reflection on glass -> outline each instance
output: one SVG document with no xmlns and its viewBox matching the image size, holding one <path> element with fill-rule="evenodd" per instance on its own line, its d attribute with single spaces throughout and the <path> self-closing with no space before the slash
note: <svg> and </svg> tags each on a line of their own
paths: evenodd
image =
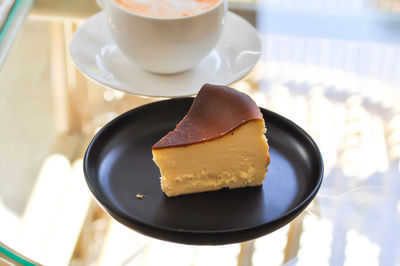
<svg viewBox="0 0 400 266">
<path fill-rule="evenodd" d="M 259 238 L 255 241 L 255 248 L 252 259 L 253 266 L 260 266 L 268 264 L 269 265 L 281 265 L 284 261 L 285 249 L 287 246 L 287 235 L 289 228 L 288 224 L 286 226 L 266 236 Z"/>
<path fill-rule="evenodd" d="M 400 201 L 398 201 L 397 206 L 397 210 L 399 214 L 400 217 Z"/>
<path fill-rule="evenodd" d="M 216 246 L 195 246 L 172 243 L 148 238 L 149 242 L 135 255 L 139 255 L 133 259 L 131 258 L 126 259 L 122 264 L 151 266 L 154 265 L 177 266 L 196 265 L 194 266 L 223 265 L 237 265 L 237 261 L 239 253 L 239 244 Z M 171 259 L 165 259 L 167 258 L 173 258 Z"/>
<path fill-rule="evenodd" d="M 67 265 L 71 257 L 86 215 L 91 198 L 90 194 L 84 180 L 82 169 L 82 159 L 78 159 L 71 165 L 70 161 L 63 155 L 58 153 L 49 155 L 42 165 L 39 175 L 29 200 L 22 217 L 14 220 L 15 226 L 8 227 L 9 232 L 14 240 L 7 243 L 12 245 L 20 254 L 47 265 Z M 0 210 L 3 218 L 3 210 Z M 14 221 L 10 219 L 8 221 Z"/>
<path fill-rule="evenodd" d="M 345 259 L 344 266 L 359 265 L 363 265 L 368 266 L 379 265 L 379 257 L 380 249 L 379 245 L 374 243 L 367 237 L 351 229 L 346 235 L 346 239 L 347 243 L 345 250 Z"/>
<path fill-rule="evenodd" d="M 47 256 L 37 257 L 39 253 L 42 254 L 48 244 L 47 240 L 51 235 L 51 229 L 54 224 L 59 206 L 65 186 L 67 186 L 68 177 L 71 170 L 71 166 L 69 160 L 64 156 L 60 154 L 53 154 L 46 159 L 43 164 L 36 184 L 24 214 L 19 235 L 19 247 L 16 249 L 26 256 L 38 261 L 43 261 Z"/>
<path fill-rule="evenodd" d="M 320 219 L 315 216 L 311 216 L 307 215 L 304 219 L 303 226 L 303 232 L 300 239 L 300 247 L 298 255 L 298 265 L 329 265 L 329 259 L 331 255 L 331 246 L 333 229 L 333 225 L 332 221 L 325 219 Z"/>
<path fill-rule="evenodd" d="M 389 156 L 393 159 L 399 159 L 400 157 L 400 114 L 396 114 L 391 120 L 388 127 L 388 144 L 390 145 Z"/>
</svg>

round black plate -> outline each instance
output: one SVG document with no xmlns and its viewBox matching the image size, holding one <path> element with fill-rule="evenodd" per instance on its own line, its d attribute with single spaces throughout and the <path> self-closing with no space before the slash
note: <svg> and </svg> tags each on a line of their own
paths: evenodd
<svg viewBox="0 0 400 266">
<path fill-rule="evenodd" d="M 270 147 L 271 163 L 262 187 L 223 190 L 168 198 L 161 191 L 159 170 L 152 159 L 151 146 L 174 127 L 184 117 L 194 98 L 181 98 L 152 103 L 132 110 L 116 118 L 99 131 L 90 144 L 84 157 L 84 171 L 88 186 L 101 206 L 114 218 L 125 225 L 143 234 L 163 240 L 189 244 L 225 244 L 245 241 L 265 235 L 283 226 L 299 215 L 315 196 L 321 184 L 323 175 L 323 162 L 318 148 L 310 136 L 292 122 L 273 112 L 261 108 L 268 129 L 267 136 Z M 143 199 L 137 199 L 136 194 L 146 195 Z"/>
</svg>

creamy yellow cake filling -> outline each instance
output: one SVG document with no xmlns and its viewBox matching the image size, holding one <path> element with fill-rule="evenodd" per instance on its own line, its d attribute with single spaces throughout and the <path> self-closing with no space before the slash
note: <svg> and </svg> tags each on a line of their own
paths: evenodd
<svg viewBox="0 0 400 266">
<path fill-rule="evenodd" d="M 235 188 L 249 186 L 258 186 L 262 184 L 269 164 L 268 144 L 264 134 L 266 129 L 263 119 L 256 119 L 248 122 L 221 137 L 211 140 L 195 144 L 185 146 L 171 147 L 159 149 L 153 149 L 153 159 L 160 169 L 161 175 L 161 187 L 165 194 L 170 197 L 178 195 L 208 191 L 217 190 L 224 188 Z"/>
</svg>

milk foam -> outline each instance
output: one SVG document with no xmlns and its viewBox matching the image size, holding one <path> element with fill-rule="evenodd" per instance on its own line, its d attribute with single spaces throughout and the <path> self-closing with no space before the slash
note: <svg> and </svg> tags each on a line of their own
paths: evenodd
<svg viewBox="0 0 400 266">
<path fill-rule="evenodd" d="M 180 17 L 189 16 L 204 12 L 209 9 L 218 4 L 222 0 L 113 0 L 117 3 L 122 6 L 126 9 L 134 13 L 146 16 L 157 17 Z"/>
</svg>

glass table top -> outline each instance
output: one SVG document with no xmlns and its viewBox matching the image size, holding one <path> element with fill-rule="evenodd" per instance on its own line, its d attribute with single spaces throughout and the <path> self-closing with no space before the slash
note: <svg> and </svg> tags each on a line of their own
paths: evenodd
<svg viewBox="0 0 400 266">
<path fill-rule="evenodd" d="M 121 225 L 102 210 L 92 197 L 84 179 L 82 167 L 83 155 L 94 134 L 106 123 L 125 111 L 160 99 L 135 96 L 105 87 L 89 80 L 77 70 L 69 55 L 69 44 L 76 29 L 99 10 L 94 1 L 54 1 L 38 0 L 34 4 L 12 43 L 0 71 L 0 264 L 11 265 L 28 264 L 57 265 L 303 265 L 400 265 L 400 0 L 351 0 L 291 0 L 229 1 L 229 9 L 246 19 L 258 30 L 262 45 L 261 59 L 248 75 L 230 86 L 248 94 L 261 106 L 289 118 L 307 131 L 317 143 L 323 156 L 325 167 L 324 181 L 316 198 L 303 213 L 286 226 L 270 234 L 248 242 L 221 246 L 195 246 L 170 243 L 143 236 Z"/>
</svg>

